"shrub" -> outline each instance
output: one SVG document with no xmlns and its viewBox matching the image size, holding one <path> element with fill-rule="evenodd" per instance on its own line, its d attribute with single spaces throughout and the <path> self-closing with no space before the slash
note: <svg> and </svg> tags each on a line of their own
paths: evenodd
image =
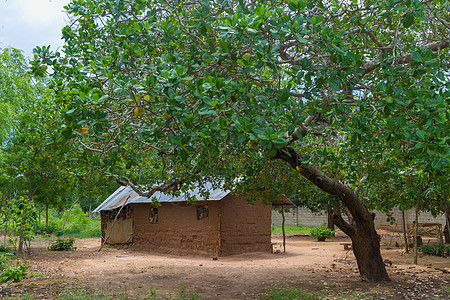
<svg viewBox="0 0 450 300">
<path fill-rule="evenodd" d="M 322 227 L 320 228 L 313 228 L 310 233 L 311 236 L 318 238 L 330 238 L 334 236 L 334 230 L 327 228 Z"/>
<path fill-rule="evenodd" d="M 0 245 L 0 252 L 3 253 L 12 253 L 13 251 L 11 249 L 4 245 Z"/>
<path fill-rule="evenodd" d="M 7 264 L 8 264 L 11 259 L 11 256 L 14 255 L 10 253 L 6 253 L 4 254 L 0 254 L 0 270 L 6 269 L 5 268 Z"/>
<path fill-rule="evenodd" d="M 1 275 L 0 276 L 1 282 L 6 282 L 11 281 L 18 282 L 27 275 L 28 266 L 24 264 L 20 264 L 17 266 L 12 266 L 2 271 Z"/>
<path fill-rule="evenodd" d="M 59 237 L 56 241 L 51 242 L 48 247 L 48 250 L 53 251 L 72 251 L 76 250 L 76 247 L 73 246 L 75 242 L 76 241 L 72 238 L 63 238 Z"/>
<path fill-rule="evenodd" d="M 57 224 L 55 222 L 51 221 L 47 224 L 49 225 L 39 225 L 36 229 L 36 234 L 51 234 L 55 232 L 57 228 Z"/>
<path fill-rule="evenodd" d="M 450 255 L 450 246 L 446 246 L 443 244 L 439 244 L 434 246 L 430 245 L 423 245 L 419 247 L 419 252 L 420 250 L 423 254 L 437 256 L 441 256 Z"/>
</svg>

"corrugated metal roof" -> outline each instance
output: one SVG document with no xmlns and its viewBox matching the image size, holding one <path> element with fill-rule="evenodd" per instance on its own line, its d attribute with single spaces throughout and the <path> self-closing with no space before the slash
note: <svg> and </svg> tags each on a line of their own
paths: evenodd
<svg viewBox="0 0 450 300">
<path fill-rule="evenodd" d="M 149 198 L 140 196 L 128 186 L 127 187 L 121 186 L 101 204 L 94 210 L 94 214 L 104 210 L 112 210 L 120 206 L 128 199 L 127 203 L 152 203 L 152 199 L 156 199 L 157 201 L 162 203 L 167 202 L 186 202 L 188 197 L 194 197 L 198 200 L 205 200 L 204 195 L 200 192 L 209 191 L 209 196 L 207 200 L 215 201 L 220 200 L 230 193 L 231 191 L 213 188 L 211 183 L 207 182 L 202 188 L 202 191 L 197 187 L 187 192 L 187 194 L 182 194 L 178 197 L 162 193 L 163 192 L 156 192 Z"/>
<path fill-rule="evenodd" d="M 179 196 L 174 196 L 162 193 L 163 192 L 156 192 L 149 198 L 140 196 L 128 186 L 127 187 L 121 186 L 92 212 L 97 213 L 106 210 L 112 210 L 122 206 L 127 200 L 127 204 L 134 203 L 153 203 L 152 199 L 156 199 L 157 201 L 162 203 L 169 202 L 186 202 L 188 197 L 193 197 L 200 201 L 206 200 L 203 192 L 208 191 L 209 193 L 208 201 L 217 201 L 222 199 L 230 193 L 231 191 L 214 188 L 211 183 L 207 182 L 201 189 L 197 187 L 187 192 L 187 194 L 182 194 Z M 280 198 L 274 201 L 273 205 L 277 206 L 280 205 L 295 206 L 292 202 L 283 195 L 280 195 Z"/>
</svg>

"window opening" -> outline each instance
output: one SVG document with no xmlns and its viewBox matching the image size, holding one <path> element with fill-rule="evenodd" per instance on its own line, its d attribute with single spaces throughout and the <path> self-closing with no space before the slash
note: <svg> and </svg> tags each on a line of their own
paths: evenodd
<svg viewBox="0 0 450 300">
<path fill-rule="evenodd" d="M 150 218 L 149 216 L 150 223 L 156 224 L 158 221 L 158 208 L 150 208 Z"/>
<path fill-rule="evenodd" d="M 209 212 L 208 205 L 199 205 L 201 206 L 197 206 L 197 219 L 200 220 L 200 219 L 204 219 L 208 218 L 209 214 Z"/>
</svg>

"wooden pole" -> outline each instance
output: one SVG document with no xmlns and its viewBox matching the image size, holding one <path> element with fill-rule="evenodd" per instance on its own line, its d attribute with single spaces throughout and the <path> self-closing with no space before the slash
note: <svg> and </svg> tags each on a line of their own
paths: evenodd
<svg viewBox="0 0 450 300">
<path fill-rule="evenodd" d="M 73 203 L 68 211 L 64 222 L 62 227 L 61 231 L 63 231 L 66 223 L 68 219 L 70 213 L 76 203 L 78 202 L 79 198 L 77 198 Z"/>
<path fill-rule="evenodd" d="M 282 211 L 281 209 L 282 219 L 282 225 L 283 241 L 283 252 L 286 252 L 285 242 L 286 242 L 285 225 L 285 220 L 284 209 L 284 205 L 282 205 Z"/>
<path fill-rule="evenodd" d="M 419 205 L 417 201 L 416 208 L 415 220 L 414 233 L 414 264 L 418 264 L 418 226 L 418 213 Z"/>
<path fill-rule="evenodd" d="M 409 250 L 407 236 L 406 228 L 405 213 L 404 209 L 402 209 L 402 213 L 403 229 L 403 233 L 405 248 L 405 252 L 408 253 L 409 253 Z"/>
<path fill-rule="evenodd" d="M 99 252 L 100 252 L 102 248 L 103 248 L 107 241 L 111 233 L 115 223 L 123 208 L 127 203 L 127 202 L 130 197 L 129 195 L 126 199 L 116 215 L 114 220 L 108 233 L 106 237 L 98 251 Z"/>
<path fill-rule="evenodd" d="M 214 259 L 217 259 L 221 254 L 221 218 L 222 214 L 220 212 L 218 215 L 218 236 L 217 247 L 216 256 L 212 258 Z"/>
</svg>

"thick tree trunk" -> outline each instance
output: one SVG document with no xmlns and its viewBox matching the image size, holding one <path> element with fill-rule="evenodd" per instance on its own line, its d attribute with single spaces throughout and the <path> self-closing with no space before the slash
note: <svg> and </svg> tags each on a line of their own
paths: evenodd
<svg viewBox="0 0 450 300">
<path fill-rule="evenodd" d="M 283 151 L 278 151 L 275 158 L 285 161 L 290 164 L 292 168 L 297 169 L 306 178 L 326 193 L 336 196 L 346 207 L 352 216 L 354 221 L 354 225 L 345 222 L 341 215 L 339 210 L 334 209 L 334 223 L 351 238 L 353 251 L 356 257 L 361 279 L 366 281 L 375 282 L 381 282 L 390 281 L 381 256 L 379 237 L 374 227 L 373 217 L 354 192 L 342 183 L 325 175 L 314 166 L 303 166 L 301 163 L 302 156 L 297 149 L 287 148 L 287 153 Z"/>
<path fill-rule="evenodd" d="M 445 243 L 450 243 L 450 203 L 447 203 L 445 207 L 446 224 L 445 226 L 446 230 L 444 230 Z"/>
<path fill-rule="evenodd" d="M 362 234 L 356 234 L 352 239 L 352 248 L 357 261 L 358 268 L 360 273 L 360 278 L 365 281 L 373 282 L 388 281 L 389 279 L 380 251 L 380 244 L 378 238 L 373 238 L 373 234 L 368 235 Z"/>
<path fill-rule="evenodd" d="M 339 212 L 335 210 L 334 217 L 334 223 L 346 233 L 352 239 L 352 248 L 355 256 L 360 274 L 360 278 L 365 281 L 376 282 L 390 281 L 380 251 L 380 240 L 375 228 L 373 220 L 373 216 L 369 213 L 363 218 L 358 221 L 355 220 L 355 226 L 348 224 L 342 217 Z"/>
</svg>

